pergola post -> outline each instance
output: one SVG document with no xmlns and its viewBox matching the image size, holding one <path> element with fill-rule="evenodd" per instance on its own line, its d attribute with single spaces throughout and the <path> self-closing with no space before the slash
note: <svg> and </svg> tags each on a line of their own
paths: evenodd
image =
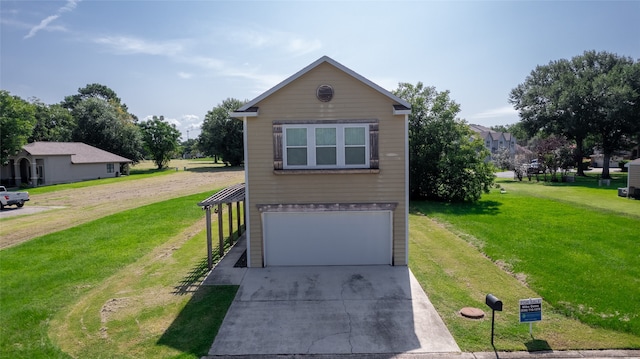
<svg viewBox="0 0 640 359">
<path fill-rule="evenodd" d="M 214 210 L 218 215 L 217 219 L 218 223 L 219 251 L 219 256 L 221 260 L 225 253 L 224 229 L 223 216 L 224 203 L 228 204 L 229 216 L 228 222 L 229 224 L 229 231 L 230 245 L 234 245 L 233 212 L 233 203 L 236 202 L 237 211 L 236 212 L 237 217 L 238 239 L 241 234 L 241 221 L 240 216 L 241 210 L 239 201 L 243 201 L 243 206 L 245 205 L 245 184 L 241 183 L 226 188 L 218 192 L 206 199 L 198 203 L 206 212 L 207 240 L 207 256 L 209 269 L 213 269 L 212 246 L 212 224 L 211 211 Z M 243 208 L 242 215 L 246 226 L 246 210 Z"/>
<path fill-rule="evenodd" d="M 243 222 L 245 226 L 245 231 L 247 228 L 246 229 L 247 224 L 247 219 L 246 200 L 242 200 L 243 216 Z"/>
<path fill-rule="evenodd" d="M 236 204 L 237 223 L 238 233 L 238 239 L 241 235 L 241 216 L 240 205 L 240 201 L 237 201 Z"/>
<path fill-rule="evenodd" d="M 222 214 L 223 208 L 221 203 L 219 203 L 217 208 L 218 214 L 218 224 L 219 244 L 219 252 L 220 258 L 222 258 L 224 254 L 224 250 L 223 229 L 223 218 Z"/>
<path fill-rule="evenodd" d="M 232 212 L 233 207 L 232 206 L 232 202 L 228 203 L 228 210 L 229 214 L 228 218 L 229 226 L 229 241 L 230 245 L 232 245 L 234 241 L 233 234 L 233 216 Z"/>
<path fill-rule="evenodd" d="M 212 247 L 211 214 L 211 210 L 210 206 L 206 206 L 205 208 L 206 212 L 206 224 L 207 246 L 207 251 L 208 269 L 211 270 L 213 266 L 212 255 Z"/>
</svg>

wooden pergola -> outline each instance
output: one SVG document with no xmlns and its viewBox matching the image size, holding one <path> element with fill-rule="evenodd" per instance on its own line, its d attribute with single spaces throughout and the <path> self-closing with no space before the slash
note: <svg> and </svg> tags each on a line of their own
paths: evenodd
<svg viewBox="0 0 640 359">
<path fill-rule="evenodd" d="M 213 265 L 212 252 L 212 238 L 211 211 L 212 207 L 218 216 L 219 254 L 221 258 L 224 254 L 223 211 L 223 204 L 227 204 L 229 216 L 228 220 L 229 230 L 229 236 L 230 244 L 233 244 L 233 203 L 236 203 L 236 211 L 238 215 L 236 219 L 238 232 L 238 238 L 240 237 L 242 228 L 241 222 L 241 217 L 246 216 L 246 211 L 243 212 L 244 216 L 240 216 L 241 210 L 241 201 L 243 210 L 245 207 L 245 184 L 241 183 L 226 188 L 214 194 L 208 198 L 198 203 L 206 212 L 207 249 L 208 268 L 212 269 Z M 246 224 L 246 217 L 242 221 Z"/>
</svg>

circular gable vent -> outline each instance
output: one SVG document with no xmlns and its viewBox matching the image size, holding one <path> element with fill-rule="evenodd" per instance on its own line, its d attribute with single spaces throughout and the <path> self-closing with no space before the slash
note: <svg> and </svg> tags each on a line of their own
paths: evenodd
<svg viewBox="0 0 640 359">
<path fill-rule="evenodd" d="M 329 102 L 333 98 L 334 92 L 333 88 L 329 85 L 324 84 L 326 85 L 320 85 L 317 90 L 316 95 L 319 100 L 323 102 Z"/>
</svg>

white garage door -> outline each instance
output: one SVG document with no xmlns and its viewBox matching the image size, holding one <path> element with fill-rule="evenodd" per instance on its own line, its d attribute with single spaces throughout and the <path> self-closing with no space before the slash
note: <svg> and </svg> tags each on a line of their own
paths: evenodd
<svg viewBox="0 0 640 359">
<path fill-rule="evenodd" d="M 392 252 L 392 211 L 329 211 L 325 212 L 302 213 L 294 212 L 269 212 L 263 213 L 263 229 L 265 244 L 265 266 L 329 265 L 366 265 L 391 264 Z"/>
</svg>

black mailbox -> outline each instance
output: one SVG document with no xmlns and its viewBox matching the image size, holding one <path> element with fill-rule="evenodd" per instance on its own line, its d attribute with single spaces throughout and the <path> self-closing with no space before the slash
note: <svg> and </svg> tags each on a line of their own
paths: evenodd
<svg viewBox="0 0 640 359">
<path fill-rule="evenodd" d="M 492 313 L 491 336 L 491 344 L 494 348 L 495 350 L 494 341 L 494 327 L 495 315 L 495 311 L 502 311 L 503 309 L 503 304 L 501 300 L 500 300 L 492 294 L 488 294 L 487 293 L 485 302 L 487 306 L 488 306 L 492 309 Z"/>
<path fill-rule="evenodd" d="M 503 305 L 502 301 L 498 299 L 498 298 L 491 294 L 487 294 L 486 297 L 486 305 L 490 307 L 492 310 L 497 311 L 502 311 L 503 309 Z"/>
</svg>

